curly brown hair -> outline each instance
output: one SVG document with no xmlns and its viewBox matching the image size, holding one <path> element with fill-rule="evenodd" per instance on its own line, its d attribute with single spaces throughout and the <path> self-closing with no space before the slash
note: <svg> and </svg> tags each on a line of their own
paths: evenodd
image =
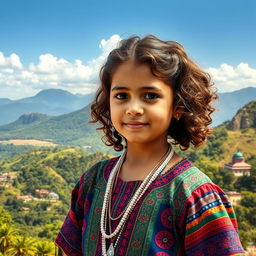
<svg viewBox="0 0 256 256">
<path fill-rule="evenodd" d="M 172 86 L 174 94 L 174 106 L 182 106 L 183 110 L 181 117 L 178 120 L 173 117 L 167 134 L 172 138 L 172 143 L 176 145 L 178 144 L 182 150 L 188 149 L 191 144 L 197 147 L 204 143 L 208 136 L 211 135 L 211 130 L 208 126 L 212 123 L 211 113 L 215 110 L 210 103 L 217 98 L 217 94 L 212 88 L 213 84 L 208 74 L 200 69 L 187 55 L 182 45 L 174 41 L 163 41 L 152 35 L 142 38 L 134 36 L 120 42 L 120 46 L 110 52 L 106 62 L 102 67 L 100 73 L 100 77 L 101 83 L 96 95 L 95 99 L 91 106 L 92 123 L 100 122 L 103 125 L 97 130 L 103 130 L 104 134 L 103 140 L 106 145 L 113 146 L 116 151 L 123 150 L 122 138 L 114 128 L 111 121 L 109 100 L 112 77 L 119 65 L 129 60 L 132 60 L 139 64 L 148 64 L 151 69 L 152 74 L 166 83 Z"/>
</svg>

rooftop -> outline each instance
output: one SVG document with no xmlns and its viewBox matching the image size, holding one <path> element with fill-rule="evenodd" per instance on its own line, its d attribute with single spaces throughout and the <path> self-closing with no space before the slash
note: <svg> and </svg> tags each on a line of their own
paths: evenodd
<svg viewBox="0 0 256 256">
<path fill-rule="evenodd" d="M 243 154 L 240 152 L 238 152 L 234 154 L 233 157 L 234 158 L 244 158 Z"/>
</svg>

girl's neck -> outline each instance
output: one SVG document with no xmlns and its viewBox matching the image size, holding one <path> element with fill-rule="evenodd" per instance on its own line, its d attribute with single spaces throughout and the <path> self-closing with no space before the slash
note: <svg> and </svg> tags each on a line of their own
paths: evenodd
<svg viewBox="0 0 256 256">
<path fill-rule="evenodd" d="M 143 144 L 144 145 L 138 144 L 128 143 L 127 148 L 127 153 L 119 175 L 120 178 L 125 181 L 139 180 L 143 180 L 149 173 L 159 162 L 162 157 L 167 153 L 169 146 L 166 140 L 165 143 L 148 143 L 147 145 Z"/>
<path fill-rule="evenodd" d="M 128 143 L 127 148 L 127 152 L 125 162 L 134 163 L 140 163 L 147 162 L 150 160 L 160 160 L 162 156 L 166 153 L 169 147 L 169 143 L 166 141 L 158 141 L 158 142 L 143 144 Z"/>
</svg>

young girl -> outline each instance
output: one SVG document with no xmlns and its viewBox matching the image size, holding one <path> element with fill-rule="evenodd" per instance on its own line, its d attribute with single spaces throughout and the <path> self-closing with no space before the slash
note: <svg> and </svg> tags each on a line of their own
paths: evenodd
<svg viewBox="0 0 256 256">
<path fill-rule="evenodd" d="M 145 255 L 159 256 L 186 255 L 195 256 L 212 255 L 216 256 L 245 255 L 237 231 L 237 223 L 233 209 L 225 193 L 187 159 L 183 159 L 173 151 L 171 144 L 178 144 L 184 151 L 192 144 L 196 147 L 202 144 L 211 133 L 208 127 L 212 120 L 210 116 L 214 109 L 211 105 L 212 100 L 216 99 L 209 76 L 205 73 L 189 58 L 180 44 L 172 41 L 162 41 L 152 35 L 141 39 L 135 36 L 121 42 L 119 47 L 111 52 L 100 74 L 101 84 L 91 108 L 94 122 L 99 121 L 105 134 L 105 143 L 118 151 L 125 149 L 120 157 L 99 162 L 84 173 L 72 192 L 71 207 L 62 228 L 55 241 L 67 256 L 120 255 L 134 256 Z"/>
</svg>

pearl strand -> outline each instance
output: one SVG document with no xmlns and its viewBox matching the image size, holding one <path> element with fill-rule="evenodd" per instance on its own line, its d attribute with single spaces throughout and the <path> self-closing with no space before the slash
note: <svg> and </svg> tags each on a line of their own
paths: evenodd
<svg viewBox="0 0 256 256">
<path fill-rule="evenodd" d="M 108 215 L 104 216 L 103 209 L 103 207 L 105 211 L 105 209 L 107 204 L 109 192 L 110 192 L 110 188 L 112 184 L 112 182 L 110 182 L 114 176 L 114 175 L 118 170 L 121 166 L 124 160 L 126 153 L 126 151 L 124 151 L 122 155 L 120 157 L 118 161 L 115 166 L 111 172 L 108 180 L 104 197 L 103 206 L 101 214 L 101 224 L 100 222 L 101 234 L 102 232 L 102 230 L 106 229 L 107 222 L 106 218 L 107 216 Z M 106 240 L 102 234 L 102 254 L 104 256 L 108 255 L 107 254 L 106 249 Z"/>
<path fill-rule="evenodd" d="M 130 212 L 134 207 L 136 203 L 141 197 L 146 190 L 151 184 L 159 174 L 162 170 L 164 166 L 165 168 L 167 164 L 170 160 L 174 152 L 173 153 L 173 149 L 159 168 L 158 168 L 152 177 L 151 176 L 151 171 L 150 173 L 145 179 L 138 189 L 135 193 L 131 201 L 129 206 L 116 229 L 112 234 L 108 235 L 105 232 L 105 230 L 101 230 L 104 237 L 108 239 L 112 238 L 117 235 Z M 109 189 L 111 185 L 112 179 L 114 175 L 111 175 L 109 178 L 109 181 L 107 185 L 105 196 L 103 204 L 103 207 L 102 212 L 104 216 L 105 214 L 106 206 L 108 201 Z M 149 180 L 150 176 L 152 178 Z M 114 174 L 114 170 L 113 169 L 113 174 Z"/>
<path fill-rule="evenodd" d="M 115 231 L 108 235 L 105 231 L 106 227 L 106 214 L 107 216 L 106 210 L 109 200 L 110 192 L 112 184 L 112 181 L 115 176 L 115 172 L 116 173 L 123 162 L 126 152 L 124 152 L 118 161 L 116 165 L 112 171 L 109 177 L 108 181 L 104 198 L 102 210 L 101 215 L 101 224 L 100 222 L 102 237 L 102 249 L 103 255 L 106 255 L 106 239 L 110 239 L 116 236 L 120 231 L 124 225 L 130 214 L 134 208 L 136 204 L 148 188 L 160 173 L 164 170 L 168 163 L 171 159 L 174 153 L 173 149 L 172 148 L 169 154 L 168 154 L 166 158 L 156 171 L 155 170 L 155 169 L 152 170 L 137 190 L 131 200 L 123 216 L 115 230 Z M 154 174 L 151 173 L 155 171 Z"/>
<path fill-rule="evenodd" d="M 131 200 L 131 197 L 130 199 L 127 204 L 127 205 L 120 215 L 116 217 L 112 217 L 111 214 L 110 208 L 112 203 L 111 196 L 109 198 L 108 208 L 109 212 L 108 213 L 108 217 L 113 221 L 118 220 L 122 217 L 128 206 Z M 170 153 L 171 148 L 170 146 L 165 154 L 156 165 L 152 170 L 151 172 L 152 176 L 155 171 L 156 171 L 166 158 L 169 153 Z M 114 179 L 113 177 L 112 187 L 111 185 L 110 195 L 112 195 L 113 191 L 113 188 L 115 188 L 121 168 L 121 165 L 116 172 L 115 175 Z M 134 191 L 133 195 L 135 193 Z M 138 190 L 138 187 L 137 188 Z"/>
</svg>

